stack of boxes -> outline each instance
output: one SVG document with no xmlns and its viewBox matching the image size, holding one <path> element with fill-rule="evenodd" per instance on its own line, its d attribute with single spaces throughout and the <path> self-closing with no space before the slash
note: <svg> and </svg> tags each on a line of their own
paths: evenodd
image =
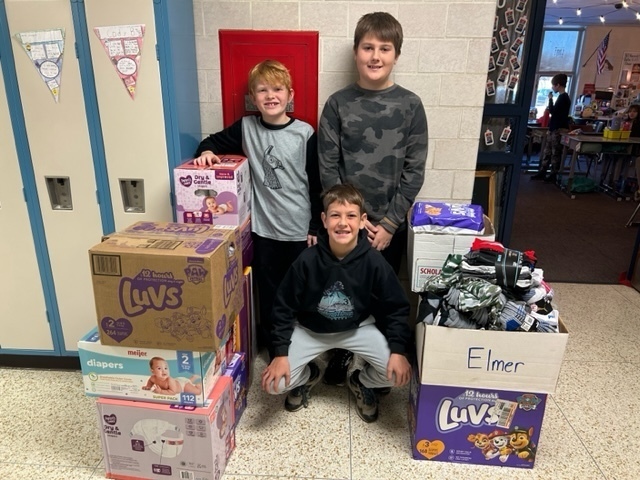
<svg viewBox="0 0 640 480">
<path fill-rule="evenodd" d="M 209 480 L 219 478 L 235 445 L 235 427 L 242 412 L 235 404 L 243 405 L 234 396 L 234 390 L 246 396 L 248 371 L 234 366 L 246 359 L 241 341 L 234 342 L 234 325 L 239 325 L 239 313 L 249 308 L 244 305 L 245 292 L 239 230 L 234 227 L 219 228 L 213 225 L 152 222 L 139 222 L 124 230 L 107 236 L 89 251 L 98 325 L 78 343 L 86 395 L 98 396 L 97 404 L 107 477 L 119 479 L 137 478 L 142 479 L 194 478 Z"/>
</svg>

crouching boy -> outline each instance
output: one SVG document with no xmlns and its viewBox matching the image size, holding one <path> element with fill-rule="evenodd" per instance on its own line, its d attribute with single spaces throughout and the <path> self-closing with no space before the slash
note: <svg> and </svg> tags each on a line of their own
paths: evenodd
<svg viewBox="0 0 640 480">
<path fill-rule="evenodd" d="M 277 291 L 272 313 L 272 339 L 275 356 L 262 374 L 262 388 L 270 394 L 288 392 L 284 407 L 291 412 L 307 406 L 310 390 L 321 379 L 320 370 L 314 359 L 327 350 L 340 347 L 358 354 L 365 361 L 365 366 L 351 375 L 347 384 L 355 397 L 358 415 L 366 422 L 374 422 L 378 416 L 378 402 L 373 389 L 405 385 L 409 382 L 411 367 L 405 355 L 408 351 L 411 335 L 408 319 L 410 309 L 408 299 L 393 270 L 379 251 L 371 247 L 365 228 L 364 198 L 354 186 L 339 183 L 327 191 L 323 198 L 322 222 L 325 228 L 319 232 L 317 245 L 305 250 L 291 266 Z M 371 310 L 373 304 L 383 315 L 376 315 L 380 320 L 376 323 Z"/>
</svg>

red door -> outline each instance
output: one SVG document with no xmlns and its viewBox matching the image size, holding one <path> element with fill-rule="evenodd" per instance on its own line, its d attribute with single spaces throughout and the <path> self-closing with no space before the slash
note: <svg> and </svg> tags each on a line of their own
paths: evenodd
<svg viewBox="0 0 640 480">
<path fill-rule="evenodd" d="M 243 116 L 257 111 L 250 101 L 248 95 L 248 74 L 250 69 L 262 60 L 271 59 L 282 62 L 290 71 L 295 94 L 291 116 L 304 121 L 316 128 L 318 113 L 318 45 L 319 33 L 307 31 L 269 31 L 247 30 L 219 30 L 222 101 L 223 105 L 223 123 L 226 128 Z"/>
</svg>

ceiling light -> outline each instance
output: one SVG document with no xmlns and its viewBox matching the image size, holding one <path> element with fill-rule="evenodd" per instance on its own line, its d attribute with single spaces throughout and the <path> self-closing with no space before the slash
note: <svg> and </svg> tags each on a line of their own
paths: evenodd
<svg viewBox="0 0 640 480">
<path fill-rule="evenodd" d="M 605 18 L 602 14 L 600 17 L 600 21 L 603 23 L 605 23 Z"/>
<path fill-rule="evenodd" d="M 629 8 L 629 6 L 627 2 L 623 0 L 622 2 L 622 6 L 625 8 Z"/>
<path fill-rule="evenodd" d="M 562 25 L 563 23 L 563 19 L 561 16 L 558 21 L 559 25 Z"/>
<path fill-rule="evenodd" d="M 576 12 L 576 15 L 580 16 L 582 12 L 581 13 L 581 8 L 578 8 Z"/>
<path fill-rule="evenodd" d="M 639 21 L 640 19 L 640 13 L 638 12 L 636 12 L 636 17 Z"/>
</svg>

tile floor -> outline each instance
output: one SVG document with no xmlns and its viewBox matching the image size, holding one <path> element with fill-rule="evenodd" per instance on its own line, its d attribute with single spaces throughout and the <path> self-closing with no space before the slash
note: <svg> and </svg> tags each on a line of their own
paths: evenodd
<svg viewBox="0 0 640 480">
<path fill-rule="evenodd" d="M 255 383 L 249 392 L 249 403 L 237 431 L 237 446 L 222 480 L 352 479 L 357 480 L 464 479 L 537 479 L 541 480 L 588 479 L 626 480 L 640 478 L 640 374 L 640 336 L 639 329 L 640 293 L 629 287 L 614 285 L 555 284 L 556 302 L 570 332 L 569 341 L 556 394 L 549 401 L 541 433 L 535 468 L 530 470 L 417 461 L 411 458 L 406 417 L 407 389 L 400 389 L 382 400 L 380 420 L 373 424 L 364 424 L 355 413 L 346 389 L 320 385 L 307 408 L 292 415 L 282 409 L 283 398 L 263 395 Z M 76 372 L 0 368 L 0 480 L 92 480 L 105 478 L 94 401 L 84 396 L 80 374 Z M 259 358 L 256 372 L 265 365 Z"/>
</svg>

